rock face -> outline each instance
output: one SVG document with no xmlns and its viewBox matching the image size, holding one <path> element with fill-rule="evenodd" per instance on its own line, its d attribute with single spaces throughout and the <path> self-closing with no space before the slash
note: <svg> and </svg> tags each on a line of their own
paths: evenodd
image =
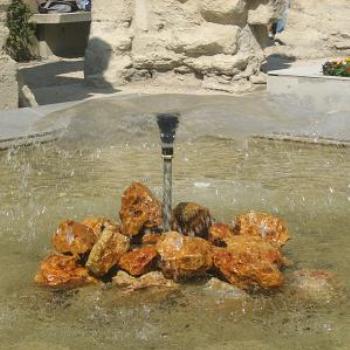
<svg viewBox="0 0 350 350">
<path fill-rule="evenodd" d="M 156 259 L 158 255 L 157 250 L 153 247 L 141 247 L 143 248 L 136 249 L 123 255 L 120 260 L 118 264 L 120 268 L 124 270 L 133 276 L 139 276 L 144 274 L 154 267 Z"/>
<path fill-rule="evenodd" d="M 248 90 L 252 88 L 254 79 L 250 80 L 252 76 L 258 75 L 264 58 L 262 49 L 267 38 L 266 26 L 277 17 L 283 0 L 120 0 L 108 6 L 101 0 L 95 0 L 92 10 L 92 23 L 89 44 L 86 53 L 85 77 L 89 82 L 98 84 L 107 83 L 116 86 L 135 81 L 149 79 L 160 82 L 167 80 L 169 85 L 185 83 L 201 88 L 220 90 L 231 92 Z"/>
<path fill-rule="evenodd" d="M 6 10 L 8 6 L 11 2 L 10 0 L 0 0 L 0 96 L 1 94 L 0 103 L 0 110 L 3 109 L 18 108 L 18 86 L 16 76 L 17 72 L 16 63 L 4 52 L 3 48 L 5 45 L 8 35 L 8 30 L 6 26 Z"/>
<path fill-rule="evenodd" d="M 85 284 L 94 283 L 98 282 L 94 278 L 89 275 L 87 269 L 82 267 L 77 264 L 75 257 L 71 256 L 51 255 L 42 261 L 39 272 L 36 275 L 34 280 L 37 283 L 45 286 L 61 288 L 64 287 L 71 288 L 80 286 Z"/>
<path fill-rule="evenodd" d="M 162 223 L 161 210 L 160 202 L 156 199 L 148 188 L 140 183 L 135 182 L 125 190 L 122 196 L 121 208 L 119 213 L 122 224 L 122 228 L 123 234 L 130 236 L 134 236 L 139 234 L 146 230 L 159 230 Z"/>
<path fill-rule="evenodd" d="M 124 255 L 128 250 L 130 246 L 130 239 L 120 233 L 116 227 L 112 225 L 108 226 L 108 224 L 104 229 L 100 237 L 96 243 L 93 247 L 86 263 L 86 267 L 96 276 L 102 276 L 106 274 L 112 267 L 118 263 L 122 255 Z"/>
<path fill-rule="evenodd" d="M 85 254 L 89 252 L 92 248 L 96 242 L 97 238 L 93 230 L 87 226 L 77 222 L 70 220 L 61 223 L 56 231 L 53 236 L 53 245 L 56 251 L 63 254 L 71 254 L 75 256 Z"/>
<path fill-rule="evenodd" d="M 201 238 L 184 236 L 177 232 L 170 232 L 165 234 L 157 243 L 156 248 L 160 257 L 160 266 L 165 276 L 172 279 L 177 280 L 185 279 L 202 275 L 211 268 L 213 263 L 212 248 L 211 244 L 207 241 Z"/>
<path fill-rule="evenodd" d="M 224 246 L 226 247 L 229 242 L 234 236 L 234 232 L 232 228 L 228 225 L 223 223 L 215 223 L 210 227 L 209 232 L 209 236 L 208 238 L 210 242 L 217 246 Z"/>
<path fill-rule="evenodd" d="M 209 228 L 212 222 L 212 218 L 208 209 L 196 203 L 190 202 L 182 202 L 175 207 L 173 211 L 172 225 L 172 229 L 181 233 L 185 235 L 194 236 L 207 237 Z"/>
<path fill-rule="evenodd" d="M 114 226 L 115 230 L 119 230 L 119 227 L 114 223 L 110 220 L 105 218 L 88 218 L 80 222 L 84 225 L 92 229 L 96 237 L 99 238 L 101 235 L 103 231 L 107 226 L 109 227 Z"/>
<path fill-rule="evenodd" d="M 279 218 L 265 213 L 261 213 L 252 212 L 240 215 L 234 219 L 234 228 L 236 233 L 240 235 L 257 236 L 271 243 L 275 244 L 280 247 L 284 245 L 289 239 L 289 235 L 288 230 L 285 223 Z"/>
<path fill-rule="evenodd" d="M 214 249 L 214 265 L 226 280 L 238 287 L 244 289 L 258 288 L 269 289 L 281 287 L 284 281 L 283 275 L 280 269 L 284 264 L 284 260 L 282 255 L 278 248 L 276 248 L 267 242 L 257 237 L 251 237 L 237 236 L 229 240 L 228 248 L 218 248 Z"/>
</svg>

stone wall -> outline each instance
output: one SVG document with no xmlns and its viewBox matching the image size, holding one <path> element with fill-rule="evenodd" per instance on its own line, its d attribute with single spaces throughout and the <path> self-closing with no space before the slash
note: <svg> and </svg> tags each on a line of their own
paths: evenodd
<svg viewBox="0 0 350 350">
<path fill-rule="evenodd" d="M 8 30 L 6 26 L 6 10 L 11 1 L 9 0 L 0 0 L 0 97 L 0 110 L 3 109 L 16 108 L 18 105 L 18 89 L 16 77 L 16 64 L 9 56 L 5 54 L 3 48 L 6 42 L 8 34 Z"/>
<path fill-rule="evenodd" d="M 264 77 L 259 68 L 264 60 L 263 48 L 267 39 L 267 25 L 278 15 L 285 0 L 120 0 L 116 1 L 94 0 L 93 5 L 91 30 L 89 44 L 86 53 L 85 76 L 88 82 L 97 84 L 106 83 L 116 86 L 139 80 L 151 79 L 171 84 L 191 84 L 196 87 L 233 92 L 249 90 L 253 84 L 264 83 Z"/>
</svg>

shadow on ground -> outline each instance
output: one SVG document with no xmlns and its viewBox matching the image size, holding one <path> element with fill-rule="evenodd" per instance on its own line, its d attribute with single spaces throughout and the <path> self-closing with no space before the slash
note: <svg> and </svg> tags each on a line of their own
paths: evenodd
<svg viewBox="0 0 350 350">
<path fill-rule="evenodd" d="M 103 79 L 103 72 L 107 69 L 110 58 L 110 54 L 106 56 L 105 52 L 111 52 L 107 43 L 101 41 L 100 47 L 104 48 L 103 57 L 103 63 L 99 65 L 99 71 L 97 72 L 99 77 L 98 87 L 91 84 L 88 85 L 84 79 L 84 57 L 73 59 L 55 57 L 45 61 L 35 61 L 19 65 L 18 76 L 21 87 L 26 86 L 22 91 L 21 107 L 65 102 L 81 100 L 97 95 L 105 95 L 119 92 L 111 84 Z"/>
</svg>

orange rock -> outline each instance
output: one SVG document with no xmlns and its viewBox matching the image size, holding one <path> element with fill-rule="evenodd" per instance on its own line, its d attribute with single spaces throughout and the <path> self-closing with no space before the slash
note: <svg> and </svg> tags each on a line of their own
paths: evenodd
<svg viewBox="0 0 350 350">
<path fill-rule="evenodd" d="M 131 276 L 123 271 L 119 271 L 115 277 L 113 277 L 113 284 L 120 288 L 133 291 L 136 290 L 151 288 L 176 288 L 178 285 L 173 281 L 165 278 L 161 272 L 157 271 L 153 271 L 146 274 L 138 278 Z"/>
<path fill-rule="evenodd" d="M 252 212 L 240 215 L 235 218 L 234 222 L 235 226 L 235 230 L 238 234 L 243 235 L 258 236 L 279 246 L 283 246 L 289 239 L 289 235 L 288 230 L 284 222 L 280 218 L 264 213 L 259 213 Z"/>
<path fill-rule="evenodd" d="M 95 234 L 92 229 L 80 223 L 70 220 L 61 223 L 56 231 L 53 236 L 53 244 L 56 251 L 60 253 L 67 254 L 71 254 L 75 256 L 87 253 L 91 250 L 97 239 Z"/>
<path fill-rule="evenodd" d="M 144 274 L 149 271 L 153 266 L 158 254 L 154 247 L 141 247 L 143 248 L 136 249 L 125 254 L 121 258 L 119 262 L 119 267 L 127 272 L 133 276 L 139 276 Z"/>
<path fill-rule="evenodd" d="M 142 240 L 142 244 L 145 245 L 154 245 L 158 242 L 161 237 L 161 234 L 153 233 L 147 233 L 143 235 Z"/>
<path fill-rule="evenodd" d="M 122 224 L 124 235 L 133 236 L 137 235 L 146 229 L 153 230 L 158 230 L 162 224 L 161 207 L 160 203 L 153 195 L 147 187 L 140 183 L 135 182 L 126 189 L 122 196 L 121 208 L 119 213 Z"/>
<path fill-rule="evenodd" d="M 230 226 L 226 224 L 220 223 L 215 223 L 210 227 L 209 231 L 209 235 L 208 237 L 209 241 L 218 246 L 226 246 L 228 241 L 232 238 L 234 237 L 234 233 Z"/>
<path fill-rule="evenodd" d="M 119 226 L 111 221 L 111 220 L 101 217 L 97 218 L 88 218 L 82 221 L 81 223 L 86 226 L 92 229 L 94 232 L 97 238 L 98 239 L 106 226 L 115 226 L 116 230 L 118 230 Z"/>
<path fill-rule="evenodd" d="M 98 276 L 102 276 L 106 274 L 110 269 L 118 263 L 122 255 L 123 255 L 129 250 L 130 244 L 130 239 L 124 235 L 118 232 L 117 228 L 113 225 L 109 226 L 107 225 L 104 229 L 99 239 L 94 246 L 91 251 L 85 266 L 95 275 Z"/>
<path fill-rule="evenodd" d="M 214 264 L 226 279 L 232 284 L 243 289 L 248 289 L 252 287 L 259 287 L 265 289 L 277 288 L 283 285 L 284 280 L 283 275 L 276 265 L 271 264 L 267 261 L 263 260 L 259 261 L 254 260 L 249 254 L 243 254 L 222 248 L 215 250 L 214 259 Z"/>
<path fill-rule="evenodd" d="M 75 257 L 71 256 L 55 255 L 51 255 L 42 261 L 39 272 L 36 275 L 34 279 L 35 282 L 42 285 L 52 287 L 62 287 L 71 288 L 91 283 L 96 283 L 97 281 L 92 277 L 88 274 L 88 270 L 78 265 L 75 259 Z"/>
<path fill-rule="evenodd" d="M 172 228 L 173 230 L 189 236 L 194 236 L 207 237 L 209 228 L 212 222 L 212 218 L 208 209 L 196 203 L 190 202 L 181 202 L 173 209 Z"/>
<path fill-rule="evenodd" d="M 177 232 L 169 232 L 164 234 L 157 244 L 156 248 L 161 258 L 160 265 L 166 278 L 172 278 L 176 280 L 198 276 L 203 274 L 212 267 L 213 260 L 212 255 L 212 247 L 210 243 L 201 238 L 184 236 Z"/>
</svg>

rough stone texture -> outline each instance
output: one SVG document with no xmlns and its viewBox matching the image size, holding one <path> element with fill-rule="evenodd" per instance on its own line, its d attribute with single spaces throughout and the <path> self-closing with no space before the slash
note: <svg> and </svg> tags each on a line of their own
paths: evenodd
<svg viewBox="0 0 350 350">
<path fill-rule="evenodd" d="M 156 248 L 161 258 L 160 263 L 163 272 L 166 277 L 174 279 L 175 281 L 203 275 L 207 271 L 212 267 L 213 260 L 212 255 L 212 247 L 208 241 L 198 237 L 188 237 L 176 232 L 167 232 L 159 241 L 156 246 Z"/>
<path fill-rule="evenodd" d="M 0 109 L 7 109 L 16 108 L 18 105 L 18 86 L 16 78 L 17 72 L 16 63 L 5 53 L 3 48 L 6 42 L 8 34 L 8 30 L 6 26 L 6 10 L 8 6 L 11 2 L 10 0 L 0 0 L 0 96 L 1 94 L 0 103 Z"/>
<path fill-rule="evenodd" d="M 112 225 L 116 231 L 119 231 L 119 226 L 117 225 L 107 218 L 100 217 L 98 218 L 87 218 L 81 222 L 84 225 L 92 229 L 96 237 L 99 238 L 101 235 L 104 229 L 107 227 L 111 228 Z"/>
<path fill-rule="evenodd" d="M 161 209 L 160 202 L 156 199 L 148 188 L 142 184 L 134 182 L 124 192 L 122 196 L 121 208 L 119 213 L 122 224 L 122 233 L 128 236 L 133 236 L 137 235 L 145 230 L 158 230 L 162 224 Z"/>
<path fill-rule="evenodd" d="M 267 242 L 257 237 L 241 236 L 237 236 L 230 239 L 229 243 L 226 248 L 214 248 L 214 265 L 217 269 L 227 281 L 236 286 L 243 289 L 257 288 L 268 289 L 277 288 L 282 286 L 284 281 L 283 273 L 279 270 L 284 264 L 284 259 L 279 249 L 274 247 Z"/>
<path fill-rule="evenodd" d="M 118 263 L 120 259 L 128 250 L 130 246 L 130 239 L 124 235 L 120 234 L 118 228 L 112 225 L 107 225 L 103 230 L 101 236 L 93 247 L 86 263 L 86 267 L 96 276 L 102 276 L 106 274 L 112 267 Z"/>
<path fill-rule="evenodd" d="M 56 231 L 52 237 L 53 245 L 56 251 L 63 254 L 71 254 L 75 256 L 81 255 L 90 252 L 92 248 L 96 242 L 97 238 L 93 230 L 87 226 L 77 222 L 70 220 L 61 223 Z"/>
<path fill-rule="evenodd" d="M 239 288 L 228 283 L 220 280 L 218 278 L 212 277 L 204 286 L 203 290 L 205 294 L 221 299 L 221 298 L 226 299 L 237 299 L 241 300 L 247 297 L 247 293 Z"/>
<path fill-rule="evenodd" d="M 209 228 L 212 222 L 212 218 L 208 209 L 196 203 L 190 202 L 181 202 L 173 209 L 172 226 L 173 230 L 181 233 L 186 235 L 193 236 L 207 237 Z"/>
<path fill-rule="evenodd" d="M 292 0 L 287 23 L 286 30 L 275 37 L 282 41 L 285 45 L 268 48 L 267 54 L 279 54 L 302 59 L 319 58 L 350 55 L 350 28 L 349 24 L 350 2 L 347 0 L 336 0 L 332 1 L 318 0 Z"/>
<path fill-rule="evenodd" d="M 288 230 L 285 223 L 280 218 L 264 213 L 249 212 L 249 213 L 237 216 L 234 220 L 234 228 L 237 234 L 244 235 L 257 236 L 271 243 L 281 247 L 289 240 L 289 235 Z"/>
<path fill-rule="evenodd" d="M 234 236 L 234 232 L 232 228 L 228 225 L 223 223 L 215 223 L 210 227 L 209 232 L 208 240 L 217 246 L 226 246 L 229 242 Z"/>
<path fill-rule="evenodd" d="M 202 88 L 233 92 L 250 90 L 256 81 L 260 83 L 261 79 L 248 79 L 259 73 L 264 57 L 262 49 L 267 39 L 266 26 L 277 17 L 284 0 L 120 0 L 108 6 L 101 0 L 94 0 L 90 39 L 86 55 L 85 76 L 88 82 L 96 84 L 110 84 L 116 86 L 144 79 L 151 79 L 162 84 L 184 83 Z M 170 72 L 174 75 L 166 74 Z"/>
<path fill-rule="evenodd" d="M 127 272 L 133 276 L 139 276 L 144 274 L 150 271 L 155 264 L 156 259 L 158 255 L 157 250 L 153 247 L 141 247 L 143 248 L 136 249 L 123 255 L 120 260 L 118 264 L 119 267 Z"/>
<path fill-rule="evenodd" d="M 122 289 L 131 290 L 135 290 L 151 288 L 174 288 L 178 285 L 173 281 L 165 278 L 161 272 L 157 271 L 150 272 L 138 278 L 131 276 L 123 271 L 119 271 L 115 277 L 113 277 L 113 284 L 117 286 Z"/>
<path fill-rule="evenodd" d="M 50 287 L 55 287 L 60 288 L 64 287 L 71 288 L 91 283 L 98 283 L 95 279 L 89 275 L 87 269 L 78 265 L 74 256 L 51 255 L 42 261 L 41 263 L 39 272 L 35 275 L 34 281 L 39 284 Z"/>
</svg>

